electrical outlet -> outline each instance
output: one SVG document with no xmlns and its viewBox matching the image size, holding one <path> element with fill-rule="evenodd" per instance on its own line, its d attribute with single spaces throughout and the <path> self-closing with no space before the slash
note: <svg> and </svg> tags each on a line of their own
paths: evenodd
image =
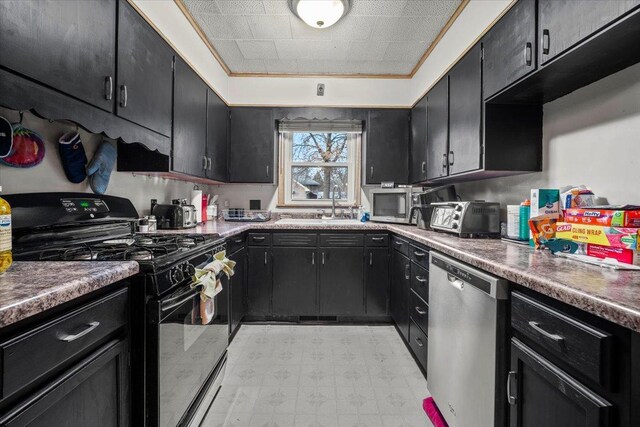
<svg viewBox="0 0 640 427">
<path fill-rule="evenodd" d="M 324 96 L 325 90 L 325 84 L 321 83 L 320 82 L 317 86 L 317 96 Z"/>
</svg>

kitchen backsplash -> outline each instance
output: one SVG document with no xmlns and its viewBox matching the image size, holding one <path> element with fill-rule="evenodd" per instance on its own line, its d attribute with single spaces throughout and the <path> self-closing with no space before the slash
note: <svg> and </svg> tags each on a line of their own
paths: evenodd
<svg viewBox="0 0 640 427">
<path fill-rule="evenodd" d="M 68 181 L 63 171 L 57 146 L 59 137 L 65 133 L 75 129 L 75 125 L 58 122 L 51 123 L 47 120 L 41 119 L 29 113 L 25 113 L 23 119 L 23 125 L 41 135 L 45 141 L 45 156 L 42 163 L 32 168 L 22 169 L 0 165 L 0 182 L 3 194 L 18 193 L 66 191 L 91 193 L 88 180 L 78 184 L 74 184 Z M 148 214 L 150 207 L 150 199 L 155 198 L 161 203 L 170 203 L 171 199 L 178 198 L 189 198 L 194 184 L 186 182 L 116 171 L 114 167 L 106 194 L 124 197 L 131 199 L 140 215 Z M 80 129 L 79 131 L 89 162 L 103 137 L 99 135 L 90 134 Z M 0 108 L 0 116 L 7 118 L 11 123 L 19 121 L 19 112 Z M 208 186 L 199 186 L 207 192 Z"/>
</svg>

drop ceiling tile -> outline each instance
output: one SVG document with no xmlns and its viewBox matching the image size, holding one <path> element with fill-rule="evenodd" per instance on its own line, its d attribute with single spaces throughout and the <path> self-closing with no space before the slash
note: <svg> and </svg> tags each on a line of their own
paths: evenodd
<svg viewBox="0 0 640 427">
<path fill-rule="evenodd" d="M 412 62 L 416 63 L 426 51 L 429 45 L 429 43 L 418 41 L 420 42 L 390 42 L 388 45 L 382 60 L 389 61 Z"/>
<path fill-rule="evenodd" d="M 217 5 L 216 1 L 206 0 L 183 0 L 185 5 L 191 14 L 193 16 L 197 16 L 203 13 L 216 14 L 221 14 L 221 12 Z"/>
<path fill-rule="evenodd" d="M 357 74 L 361 72 L 362 65 L 363 61 L 349 60 L 344 61 L 327 61 L 326 66 L 326 72 L 333 74 Z"/>
<path fill-rule="evenodd" d="M 333 26 L 323 31 L 331 32 L 331 38 L 334 40 L 369 40 L 374 26 L 376 22 L 377 18 L 373 17 L 357 16 L 353 16 L 349 14 L 344 18 Z"/>
<path fill-rule="evenodd" d="M 372 40 L 397 41 L 403 41 L 420 40 L 422 36 L 421 31 L 424 18 L 394 17 L 379 17 L 377 20 L 372 33 Z"/>
<path fill-rule="evenodd" d="M 389 42 L 377 41 L 354 41 L 350 43 L 347 53 L 348 60 L 382 60 L 389 44 Z"/>
<path fill-rule="evenodd" d="M 210 41 L 211 40 L 222 39 L 242 39 L 247 37 L 247 35 L 251 34 L 249 25 L 245 16 L 228 16 L 222 15 L 202 14 L 198 23 Z"/>
<path fill-rule="evenodd" d="M 414 17 L 421 16 L 445 16 L 449 18 L 461 3 L 461 0 L 411 0 L 407 2 L 402 13 L 402 16 Z"/>
<path fill-rule="evenodd" d="M 266 68 L 263 60 L 241 60 L 235 61 L 229 61 L 227 64 L 232 72 L 237 73 L 266 73 Z"/>
<path fill-rule="evenodd" d="M 222 13 L 226 15 L 243 15 L 264 14 L 265 12 L 264 6 L 261 0 L 215 0 Z"/>
<path fill-rule="evenodd" d="M 326 72 L 326 61 L 320 60 L 298 60 L 297 62 L 298 72 L 308 74 L 317 74 Z"/>
<path fill-rule="evenodd" d="M 291 39 L 291 29 L 288 16 L 278 16 L 266 15 L 264 16 L 251 16 L 247 17 L 248 22 L 254 39 Z"/>
<path fill-rule="evenodd" d="M 292 39 L 313 40 L 331 40 L 334 29 L 337 24 L 331 27 L 323 29 L 318 29 L 311 27 L 305 23 L 295 16 L 290 16 L 290 22 L 292 34 Z"/>
<path fill-rule="evenodd" d="M 274 42 L 270 40 L 239 40 L 237 43 L 238 47 L 245 59 L 249 60 L 258 59 L 277 59 L 278 57 Z"/>
<path fill-rule="evenodd" d="M 283 73 L 287 74 L 292 73 L 297 73 L 298 69 L 297 60 L 283 60 L 277 59 L 275 60 L 264 60 L 265 67 L 268 73 Z"/>
<path fill-rule="evenodd" d="M 415 63 L 411 62 L 385 61 L 366 61 L 363 65 L 363 72 L 370 74 L 409 74 L 415 65 Z"/>
<path fill-rule="evenodd" d="M 226 62 L 234 60 L 234 61 L 243 60 L 244 56 L 240 50 L 236 41 L 234 40 L 216 40 L 214 47 L 218 53 L 224 60 Z"/>
<path fill-rule="evenodd" d="M 291 15 L 291 12 L 289 8 L 286 0 L 263 0 L 263 4 L 266 14 L 271 15 Z"/>
<path fill-rule="evenodd" d="M 317 60 L 345 60 L 348 48 L 348 44 L 333 41 L 315 40 L 275 40 L 276 48 L 280 59 Z"/>
<path fill-rule="evenodd" d="M 349 13 L 358 16 L 358 15 L 375 16 L 401 16 L 403 10 L 408 0 L 354 0 L 352 7 Z"/>
</svg>

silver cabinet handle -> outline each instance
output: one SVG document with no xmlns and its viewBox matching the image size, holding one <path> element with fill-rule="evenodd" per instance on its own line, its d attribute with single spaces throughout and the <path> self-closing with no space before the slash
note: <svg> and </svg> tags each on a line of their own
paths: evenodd
<svg viewBox="0 0 640 427">
<path fill-rule="evenodd" d="M 421 165 L 421 171 L 424 175 L 426 172 L 426 163 L 424 160 Z"/>
<path fill-rule="evenodd" d="M 59 340 L 66 342 L 72 342 L 88 334 L 97 328 L 101 323 L 97 321 L 92 321 L 85 326 L 87 327 L 80 332 L 74 335 L 64 334 L 59 337 Z"/>
<path fill-rule="evenodd" d="M 418 251 L 414 251 L 414 256 L 419 257 L 417 258 L 421 258 L 425 256 L 427 254 L 424 252 Z"/>
<path fill-rule="evenodd" d="M 419 276 L 415 276 L 416 280 L 421 283 L 426 283 L 427 281 L 427 279 L 423 277 L 418 275 Z"/>
<path fill-rule="evenodd" d="M 418 314 L 423 315 L 427 314 L 427 312 L 423 310 L 420 309 L 420 307 L 416 306 L 415 309 Z"/>
<path fill-rule="evenodd" d="M 127 86 L 125 85 L 121 85 L 121 97 L 120 106 L 123 108 L 127 108 L 128 96 Z"/>
<path fill-rule="evenodd" d="M 528 323 L 531 328 L 542 335 L 556 342 L 560 342 L 564 340 L 564 337 L 561 336 L 557 334 L 553 334 L 547 331 L 546 331 L 540 327 L 538 322 L 533 321 L 529 321 Z"/>
<path fill-rule="evenodd" d="M 410 278 L 410 264 L 406 264 L 405 267 L 405 279 L 409 280 Z"/>
<path fill-rule="evenodd" d="M 266 165 L 266 176 L 268 177 L 270 176 L 269 171 L 270 173 L 270 169 L 269 165 Z"/>
<path fill-rule="evenodd" d="M 415 336 L 414 340 L 419 347 L 423 347 L 424 345 L 424 344 L 420 338 L 416 337 Z"/>
<path fill-rule="evenodd" d="M 212 160 L 209 156 L 207 159 L 207 169 L 210 170 L 212 169 Z"/>
<path fill-rule="evenodd" d="M 524 55 L 524 61 L 527 66 L 530 66 L 532 63 L 532 45 L 529 41 L 525 44 Z"/>
<path fill-rule="evenodd" d="M 370 178 L 373 179 L 374 175 L 374 166 L 371 166 L 370 169 Z"/>
<path fill-rule="evenodd" d="M 325 252 L 322 252 L 322 265 L 325 265 Z"/>
<path fill-rule="evenodd" d="M 550 34 L 548 29 L 544 29 L 543 31 L 542 40 L 542 44 L 543 54 L 549 54 L 550 48 Z"/>
<path fill-rule="evenodd" d="M 449 165 L 452 166 L 453 166 L 455 158 L 454 157 L 454 153 L 455 152 L 451 151 L 449 153 Z"/>
<path fill-rule="evenodd" d="M 268 254 L 266 250 L 264 253 L 264 265 L 267 265 L 268 261 Z"/>
<path fill-rule="evenodd" d="M 315 252 L 312 252 L 312 265 L 315 265 Z"/>
<path fill-rule="evenodd" d="M 205 156 L 203 156 L 201 160 L 202 160 L 202 169 L 205 170 L 206 170 L 207 162 L 207 160 Z"/>
<path fill-rule="evenodd" d="M 265 237 L 263 236 L 254 236 L 251 238 L 255 241 L 260 241 L 260 242 L 265 240 Z"/>
<path fill-rule="evenodd" d="M 384 241 L 384 238 L 382 237 L 372 237 L 372 241 L 379 242 Z"/>
<path fill-rule="evenodd" d="M 517 373 L 514 371 L 509 371 L 507 381 L 507 399 L 509 404 L 514 406 L 517 402 L 517 397 L 513 395 L 512 394 L 511 386 L 513 379 L 517 379 Z"/>
<path fill-rule="evenodd" d="M 394 241 L 394 244 L 399 246 L 403 245 L 403 242 L 401 241 Z"/>
<path fill-rule="evenodd" d="M 371 250 L 369 253 L 369 265 L 373 265 L 373 253 Z"/>
<path fill-rule="evenodd" d="M 113 95 L 113 80 L 112 76 L 109 76 L 105 77 L 105 99 L 107 100 L 111 100 Z"/>
<path fill-rule="evenodd" d="M 447 153 L 445 153 L 443 154 L 442 167 L 442 175 L 445 175 L 447 166 Z"/>
</svg>

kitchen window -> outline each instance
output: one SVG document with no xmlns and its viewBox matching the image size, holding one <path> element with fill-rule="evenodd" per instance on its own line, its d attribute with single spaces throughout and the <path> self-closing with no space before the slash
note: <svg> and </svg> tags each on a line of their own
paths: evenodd
<svg viewBox="0 0 640 427">
<path fill-rule="evenodd" d="M 359 203 L 360 189 L 360 178 L 357 172 L 360 160 L 360 139 L 362 128 L 362 121 L 340 121 L 292 120 L 279 123 L 280 140 L 279 206 L 331 206 L 333 196 L 343 206 L 351 206 Z"/>
</svg>

